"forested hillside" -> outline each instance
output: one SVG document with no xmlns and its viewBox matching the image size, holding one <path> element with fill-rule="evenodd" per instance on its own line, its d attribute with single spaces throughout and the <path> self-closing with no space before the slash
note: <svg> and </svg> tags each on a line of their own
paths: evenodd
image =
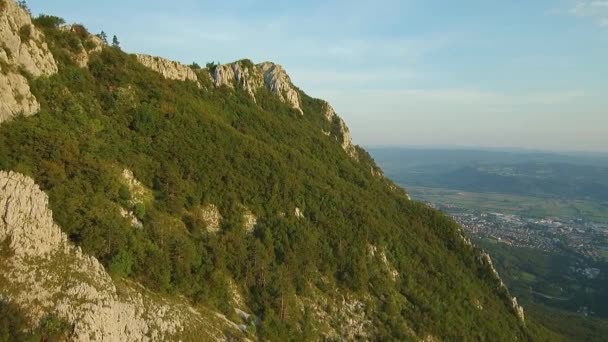
<svg viewBox="0 0 608 342">
<path fill-rule="evenodd" d="M 67 26 L 57 17 L 41 16 L 32 21 L 57 63 L 58 73 L 39 76 L 12 67 L 10 57 L 1 64 L 3 71 L 17 72 L 25 77 L 41 109 L 33 116 L 16 115 L 0 125 L 0 170 L 12 171 L 31 177 L 48 195 L 54 221 L 83 253 L 97 258 L 116 282 L 136 283 L 160 297 L 185 299 L 194 310 L 219 312 L 238 324 L 242 334 L 231 337 L 277 341 L 334 339 L 393 340 L 475 340 L 514 341 L 551 339 L 551 335 L 532 321 L 525 320 L 487 258 L 463 236 L 461 228 L 439 212 L 411 200 L 383 174 L 363 149 L 351 146 L 346 127 L 325 101 L 312 98 L 291 85 L 275 64 L 254 64 L 246 59 L 224 67 L 208 63 L 207 67 L 174 65 L 185 72 L 183 81 L 142 64 L 142 58 L 122 51 L 118 44 L 111 46 L 79 25 Z M 256 74 L 273 72 L 285 88 L 273 89 L 255 80 Z M 2 297 L 11 302 L 10 280 L 0 282 Z M 65 337 L 77 320 L 57 314 L 66 324 Z M 220 69 L 231 74 L 226 85 L 219 81 Z M 10 260 L 10 248 L 2 247 L 2 261 Z M 0 329 L 11 330 L 15 322 L 0 325 Z M 33 315 L 25 308 L 22 313 L 25 321 Z M 40 325 L 30 320 L 24 327 Z"/>
</svg>

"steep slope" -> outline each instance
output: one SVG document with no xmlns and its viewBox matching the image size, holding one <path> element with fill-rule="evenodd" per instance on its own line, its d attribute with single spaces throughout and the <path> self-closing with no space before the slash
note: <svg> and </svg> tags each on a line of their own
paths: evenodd
<svg viewBox="0 0 608 342">
<path fill-rule="evenodd" d="M 384 177 L 365 150 L 352 145 L 346 124 L 325 101 L 311 98 L 294 86 L 283 68 L 271 63 L 254 64 L 247 60 L 197 69 L 157 57 L 126 54 L 118 48 L 106 46 L 80 26 L 65 26 L 60 18 L 43 16 L 33 22 L 57 64 L 57 73 L 22 75 L 41 109 L 33 116 L 8 115 L 0 127 L 0 170 L 0 185 L 2 257 L 0 267 L 8 276 L 0 280 L 1 297 L 19 306 L 33 327 L 48 313 L 68 322 L 70 339 L 164 340 L 172 338 L 187 340 L 257 339 L 274 341 L 297 340 L 488 340 L 507 341 L 541 339 L 544 332 L 527 320 L 498 277 L 488 257 L 464 238 L 461 228 L 440 213 L 407 199 L 406 193 Z M 24 14 L 12 1 L 5 0 L 2 15 L 13 18 L 6 8 Z M 9 60 L 9 67 L 19 70 L 17 61 Z"/>
<path fill-rule="evenodd" d="M 5 242 L 1 249 L 0 268 L 0 294 L 23 309 L 34 323 L 40 321 L 50 312 L 70 323 L 70 339 L 76 341 L 105 340 L 117 341 L 164 340 L 186 336 L 185 329 L 201 331 L 201 336 L 218 341 L 224 337 L 223 330 L 232 328 L 238 335 L 238 328 L 229 324 L 218 316 L 208 314 L 204 316 L 182 300 L 167 300 L 154 295 L 133 283 L 122 281 L 115 283 L 96 259 L 82 254 L 81 250 L 69 243 L 66 235 L 53 223 L 52 214 L 47 207 L 47 196 L 28 178 L 17 173 L 0 171 L 0 235 L 0 240 Z"/>
</svg>

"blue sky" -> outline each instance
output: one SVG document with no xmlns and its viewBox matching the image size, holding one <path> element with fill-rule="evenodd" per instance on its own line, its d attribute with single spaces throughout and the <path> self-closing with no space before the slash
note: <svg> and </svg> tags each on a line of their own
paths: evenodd
<svg viewBox="0 0 608 342">
<path fill-rule="evenodd" d="M 218 61 L 223 63 L 245 58 L 258 62 L 269 60 L 284 65 L 294 83 L 310 95 L 328 100 L 349 125 L 355 142 L 364 145 L 439 145 L 493 147 L 517 147 L 552 150 L 579 150 L 608 152 L 608 0 L 490 0 L 438 1 L 434 0 L 316 1 L 259 1 L 247 0 L 207 1 L 180 0 L 168 1 L 136 1 L 28 0 L 31 10 L 65 17 L 66 21 L 83 23 L 93 32 L 104 30 L 110 35 L 117 34 L 125 51 L 154 54 L 188 63 Z"/>
</svg>

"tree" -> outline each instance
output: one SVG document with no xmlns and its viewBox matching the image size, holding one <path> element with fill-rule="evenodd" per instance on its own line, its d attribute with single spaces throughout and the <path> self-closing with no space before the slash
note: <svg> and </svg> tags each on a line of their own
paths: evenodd
<svg viewBox="0 0 608 342">
<path fill-rule="evenodd" d="M 22 8 L 24 10 L 31 16 L 31 11 L 28 6 L 26 1 L 25 0 L 22 0 L 18 1 L 18 6 Z"/>
<path fill-rule="evenodd" d="M 116 35 L 114 35 L 113 38 L 112 42 L 112 46 L 116 48 L 120 48 L 120 43 Z"/>
<path fill-rule="evenodd" d="M 46 15 L 42 14 L 33 20 L 37 27 L 51 28 L 55 29 L 60 27 L 61 25 L 65 24 L 65 20 L 61 18 L 54 16 Z"/>
<path fill-rule="evenodd" d="M 98 36 L 102 41 L 103 43 L 107 45 L 108 44 L 107 35 L 103 30 L 102 30 Z M 115 36 L 114 36 L 115 38 L 117 37 Z"/>
<path fill-rule="evenodd" d="M 206 64 L 206 68 L 211 72 L 215 72 L 216 68 L 219 64 L 220 63 L 216 64 L 215 62 L 210 62 Z"/>
</svg>

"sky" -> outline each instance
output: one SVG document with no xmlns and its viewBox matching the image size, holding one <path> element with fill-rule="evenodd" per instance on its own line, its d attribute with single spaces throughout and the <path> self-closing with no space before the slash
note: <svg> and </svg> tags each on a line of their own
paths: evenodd
<svg viewBox="0 0 608 342">
<path fill-rule="evenodd" d="M 329 101 L 350 127 L 354 142 L 366 146 L 446 146 L 537 149 L 543 150 L 608 152 L 608 0 L 463 0 L 459 1 L 437 0 L 262 1 L 244 0 L 203 1 L 185 0 L 84 1 L 80 0 L 28 0 L 32 12 L 57 15 L 71 22 L 83 23 L 92 32 L 105 31 L 110 37 L 116 33 L 124 51 L 147 53 L 188 63 L 227 62 L 248 58 L 255 62 L 272 61 L 284 66 L 295 84 L 309 95 Z"/>
</svg>

